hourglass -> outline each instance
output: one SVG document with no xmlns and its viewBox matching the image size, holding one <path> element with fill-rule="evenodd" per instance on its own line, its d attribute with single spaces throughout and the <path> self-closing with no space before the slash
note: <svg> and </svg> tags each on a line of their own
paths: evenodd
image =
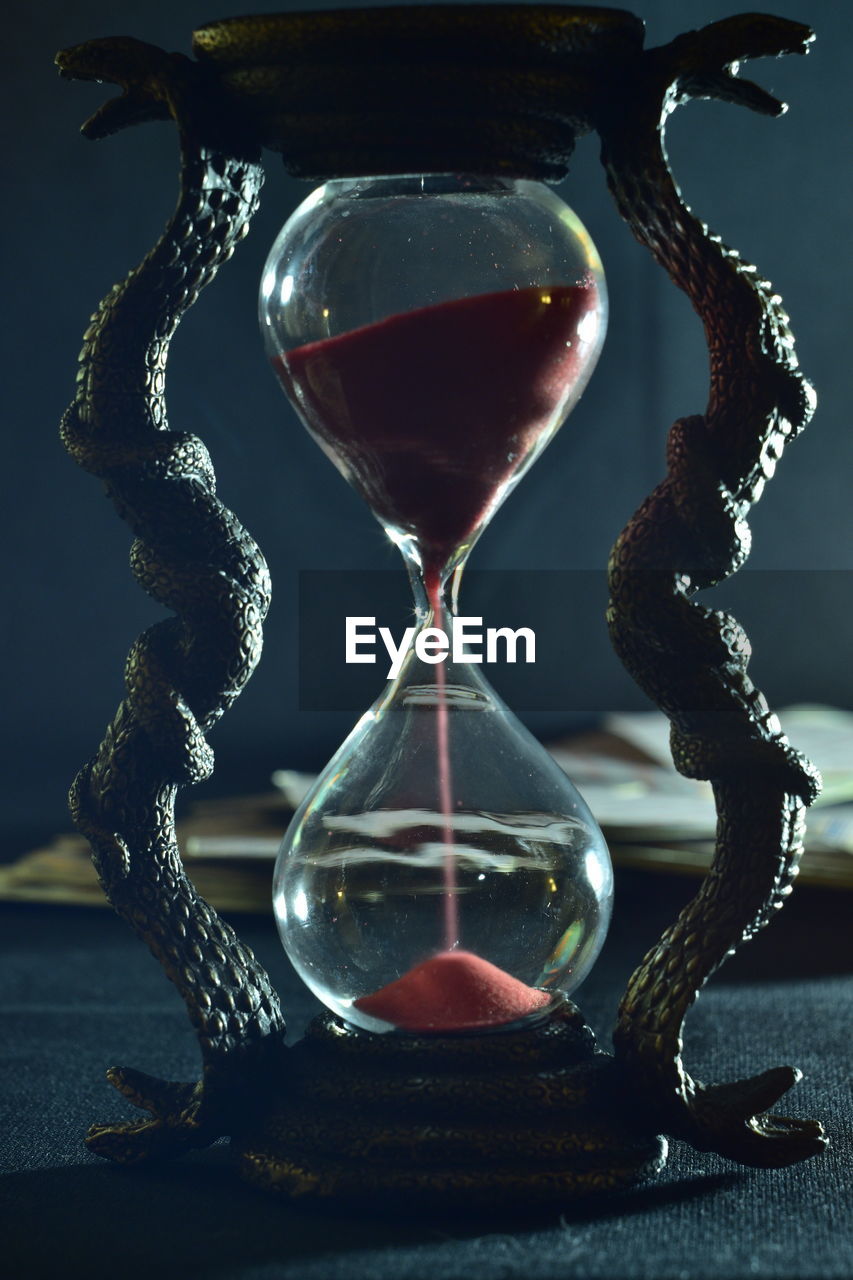
<svg viewBox="0 0 853 1280">
<path fill-rule="evenodd" d="M 140 584 L 177 614 L 141 635 L 127 662 L 127 694 L 99 752 L 76 778 L 71 801 L 109 899 L 154 952 L 187 1003 L 205 1064 L 199 1083 L 175 1084 L 119 1067 L 109 1077 L 150 1119 L 94 1126 L 87 1141 L 99 1155 L 133 1164 L 231 1138 L 244 1178 L 292 1196 L 450 1200 L 453 1204 L 552 1203 L 637 1182 L 663 1166 L 666 1134 L 753 1166 L 789 1165 L 823 1149 L 822 1126 L 769 1111 L 799 1074 L 783 1066 L 731 1084 L 705 1086 L 681 1061 L 683 1018 L 708 976 L 783 900 L 797 865 L 805 809 L 819 785 L 746 675 L 747 641 L 734 619 L 696 606 L 692 594 L 737 571 L 747 554 L 746 512 L 814 407 L 777 294 L 689 213 L 667 168 L 662 125 L 675 104 L 706 95 L 778 115 L 783 105 L 736 74 L 743 57 L 807 50 L 808 28 L 758 14 L 729 19 L 646 52 L 641 21 L 620 10 L 550 5 L 448 5 L 271 15 L 214 22 L 194 33 L 195 62 L 125 37 L 89 42 L 58 55 L 64 76 L 116 82 L 124 89 L 83 127 L 95 139 L 142 120 L 173 118 L 182 137 L 182 189 L 174 219 L 145 261 L 103 301 L 85 334 L 76 398 L 62 424 L 72 456 L 99 476 L 136 533 L 131 563 Z M 620 658 L 671 719 L 674 762 L 685 775 L 713 780 L 719 813 L 717 860 L 701 890 L 638 965 L 619 1006 L 612 1055 L 600 1051 L 570 995 L 599 951 L 611 908 L 612 874 L 602 834 L 568 779 L 497 698 L 468 652 L 451 644 L 463 566 L 481 531 L 565 418 L 591 374 L 605 332 L 606 292 L 598 254 L 574 214 L 540 182 L 565 176 L 576 134 L 599 133 L 607 178 L 622 217 L 695 304 L 709 337 L 712 392 L 706 411 L 672 426 L 665 477 L 616 542 L 610 570 L 610 632 Z M 167 429 L 163 388 L 169 340 L 181 316 L 243 236 L 258 204 L 261 148 L 281 151 L 291 173 L 323 182 L 288 221 L 266 262 L 260 318 L 271 365 L 308 429 L 402 551 L 412 584 L 416 617 L 398 675 L 355 727 L 293 819 L 275 871 L 274 907 L 283 941 L 297 971 L 328 1008 L 293 1046 L 267 973 L 185 876 L 174 833 L 175 790 L 212 769 L 206 734 L 252 674 L 269 597 L 267 566 L 248 534 L 216 498 L 211 461 L 199 439 Z"/>
<path fill-rule="evenodd" d="M 456 594 L 468 553 L 493 513 L 548 442 L 583 390 L 600 350 L 606 321 L 606 293 L 599 257 L 575 214 L 541 183 L 467 176 L 423 175 L 330 181 L 307 198 L 277 238 L 263 275 L 260 312 L 267 351 L 284 388 L 312 435 L 366 502 L 406 559 L 415 595 L 418 629 L 397 679 L 360 721 L 301 806 L 286 837 L 275 874 L 274 907 L 285 948 L 301 977 L 335 1013 L 368 1030 L 452 1031 L 499 1025 L 542 1014 L 559 992 L 578 987 L 600 949 L 610 912 L 612 878 L 606 846 L 595 821 L 565 775 L 496 697 L 473 662 L 451 661 L 441 645 L 453 628 L 453 607 L 445 597 L 451 580 Z"/>
</svg>

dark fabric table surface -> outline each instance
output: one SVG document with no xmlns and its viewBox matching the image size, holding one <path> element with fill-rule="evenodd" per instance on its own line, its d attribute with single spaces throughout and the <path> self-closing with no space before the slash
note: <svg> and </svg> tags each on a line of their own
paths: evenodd
<svg viewBox="0 0 853 1280">
<path fill-rule="evenodd" d="M 536 1217 L 519 1204 L 518 1214 L 468 1219 L 451 1214 L 367 1215 L 292 1207 L 241 1185 L 230 1172 L 227 1144 L 158 1170 L 129 1173 L 87 1154 L 81 1139 L 89 1122 L 128 1115 L 127 1105 L 103 1081 L 107 1066 L 126 1063 L 169 1078 L 195 1079 L 198 1058 L 181 1002 L 145 949 L 109 910 L 9 905 L 2 907 L 2 1067 L 0 1071 L 0 1277 L 195 1277 L 320 1280 L 360 1277 L 430 1280 L 554 1280 L 558 1277 L 647 1280 L 853 1277 L 850 1052 L 853 1000 L 850 895 L 800 887 L 782 915 L 714 979 L 687 1021 L 686 1062 L 693 1074 L 715 1082 L 789 1062 L 802 1067 L 806 1077 L 786 1101 L 785 1111 L 822 1118 L 833 1141 L 827 1153 L 802 1165 L 774 1172 L 747 1170 L 673 1142 L 667 1168 L 656 1182 L 624 1196 Z M 577 999 L 605 1047 L 626 976 L 696 886 L 688 880 L 625 872 L 618 878 L 618 911 L 604 954 Z M 270 920 L 244 918 L 234 922 L 275 978 L 296 1036 L 317 1007 L 289 970 Z"/>
</svg>

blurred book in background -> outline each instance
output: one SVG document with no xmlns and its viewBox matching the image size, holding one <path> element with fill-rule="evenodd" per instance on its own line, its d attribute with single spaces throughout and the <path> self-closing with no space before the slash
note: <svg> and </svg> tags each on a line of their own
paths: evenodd
<svg viewBox="0 0 853 1280">
<path fill-rule="evenodd" d="M 652 712 L 608 715 L 598 731 L 551 744 L 548 749 L 578 787 L 607 837 L 614 864 L 699 875 L 708 869 L 714 850 L 715 812 L 711 784 L 682 778 L 673 768 L 669 753 L 669 723 L 661 713 Z M 177 830 L 188 873 L 202 896 L 222 911 L 271 912 L 271 868 L 289 820 L 316 777 L 284 769 L 273 774 L 274 789 L 265 794 L 196 802 Z M 802 705 L 780 712 L 783 728 L 793 745 L 815 763 L 823 775 L 824 790 L 808 816 L 806 846 L 799 877 L 802 882 L 853 889 L 853 714 L 830 707 Z M 77 835 L 63 835 L 0 870 L 0 900 L 107 905 L 92 867 L 87 842 Z"/>
</svg>

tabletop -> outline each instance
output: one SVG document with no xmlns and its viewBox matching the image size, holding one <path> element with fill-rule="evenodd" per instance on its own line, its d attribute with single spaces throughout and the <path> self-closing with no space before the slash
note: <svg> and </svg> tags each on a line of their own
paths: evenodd
<svg viewBox="0 0 853 1280">
<path fill-rule="evenodd" d="M 6 1274 L 17 1277 L 194 1276 L 231 1280 L 333 1280 L 337 1277 L 522 1280 L 580 1277 L 635 1280 L 843 1277 L 853 1274 L 850 1061 L 852 995 L 848 897 L 843 893 L 800 887 L 788 907 L 766 932 L 732 959 L 705 991 L 687 1021 L 685 1060 L 697 1077 L 718 1082 L 787 1062 L 800 1066 L 805 1077 L 786 1102 L 789 1112 L 824 1121 L 832 1142 L 827 1152 L 801 1165 L 777 1171 L 750 1170 L 673 1142 L 667 1167 L 656 1181 L 619 1197 L 566 1205 L 561 1213 L 533 1213 L 521 1203 L 516 1213 L 472 1218 L 455 1213 L 364 1213 L 299 1208 L 244 1186 L 233 1176 L 226 1143 L 172 1165 L 139 1172 L 119 1170 L 88 1154 L 81 1141 L 89 1123 L 127 1115 L 126 1105 L 103 1080 L 107 1067 L 122 1063 L 173 1079 L 194 1079 L 198 1068 L 196 1047 L 179 999 L 145 949 L 108 909 L 8 905 L 1 907 L 3 961 L 0 1006 L 5 1045 L 0 1066 L 0 1218 Z M 626 976 L 696 887 L 687 879 L 625 870 L 618 877 L 615 920 L 601 959 L 576 998 L 605 1048 Z M 240 917 L 234 924 L 274 977 L 295 1038 L 318 1007 L 288 967 L 270 918 Z"/>
</svg>

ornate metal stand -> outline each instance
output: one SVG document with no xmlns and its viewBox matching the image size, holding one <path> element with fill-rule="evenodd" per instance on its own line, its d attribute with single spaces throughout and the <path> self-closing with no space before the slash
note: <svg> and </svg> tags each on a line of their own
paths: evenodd
<svg viewBox="0 0 853 1280">
<path fill-rule="evenodd" d="M 490 1203 L 500 1198 L 550 1201 L 634 1181 L 661 1167 L 667 1133 L 747 1164 L 778 1167 L 814 1155 L 825 1145 L 820 1124 L 765 1113 L 800 1075 L 786 1066 L 731 1085 L 705 1086 L 685 1073 L 680 1033 L 687 1010 L 713 969 L 781 906 L 797 870 L 805 809 L 820 785 L 814 770 L 787 742 L 746 672 L 749 643 L 734 618 L 702 607 L 690 597 L 737 571 L 749 552 L 747 514 L 788 441 L 808 422 L 815 397 L 798 370 L 786 317 L 769 284 L 693 217 L 680 198 L 663 152 L 663 124 L 673 108 L 693 97 L 717 97 L 775 116 L 783 105 L 735 73 L 745 57 L 806 51 L 812 34 L 798 23 L 757 15 L 731 18 L 644 52 L 641 22 L 621 10 L 465 5 L 233 19 L 194 33 L 195 62 L 128 38 L 89 41 L 57 56 L 63 76 L 117 82 L 124 91 L 83 126 L 90 139 L 153 118 L 174 118 L 182 139 L 182 187 L 177 211 L 156 248 L 102 303 L 85 335 L 77 397 L 63 421 L 63 439 L 77 462 L 97 475 L 134 531 L 133 570 L 142 587 L 176 614 L 141 635 L 127 659 L 127 694 L 96 757 L 79 774 L 70 797 L 75 822 L 89 838 L 106 896 L 155 953 L 181 993 L 199 1037 L 204 1073 L 197 1084 L 174 1084 L 118 1067 L 108 1077 L 150 1119 L 92 1127 L 91 1149 L 125 1164 L 176 1154 L 231 1134 L 247 1178 L 297 1196 L 443 1195 Z M 699 893 L 636 970 L 621 1003 L 613 1058 L 598 1054 L 572 1005 L 532 1031 L 430 1039 L 371 1037 L 324 1017 L 294 1049 L 284 1048 L 284 1020 L 268 977 L 233 932 L 196 893 L 183 871 L 172 820 L 176 788 L 210 773 L 213 758 L 204 735 L 239 693 L 258 660 L 269 589 L 264 559 L 246 532 L 216 498 L 209 456 L 199 439 L 168 430 L 162 389 L 169 341 L 181 316 L 248 229 L 261 186 L 260 149 L 277 148 L 297 175 L 470 169 L 549 179 L 564 175 L 576 134 L 598 131 L 608 180 L 624 219 L 692 301 L 705 327 L 711 358 L 711 394 L 705 414 L 678 421 L 670 433 L 667 475 L 620 536 L 612 557 L 610 626 L 624 664 L 671 718 L 674 761 L 682 774 L 713 780 L 719 814 L 717 858 Z"/>
</svg>

